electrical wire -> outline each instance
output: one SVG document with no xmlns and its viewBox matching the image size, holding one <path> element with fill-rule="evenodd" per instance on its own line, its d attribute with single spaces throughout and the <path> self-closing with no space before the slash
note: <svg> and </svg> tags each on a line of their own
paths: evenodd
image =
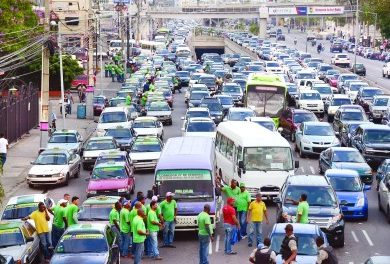
<svg viewBox="0 0 390 264">
<path fill-rule="evenodd" d="M 8 35 L 22 32 L 29 31 L 33 30 L 39 27 L 42 27 L 39 25 L 37 26 L 36 26 L 32 28 L 22 30 L 9 32 L 5 33 L 1 33 L 0 36 Z"/>
</svg>

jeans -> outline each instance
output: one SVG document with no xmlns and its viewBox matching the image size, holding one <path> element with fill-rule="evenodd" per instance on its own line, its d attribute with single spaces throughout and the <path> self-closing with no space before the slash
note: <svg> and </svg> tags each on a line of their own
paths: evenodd
<svg viewBox="0 0 390 264">
<path fill-rule="evenodd" d="M 256 246 L 260 243 L 261 243 L 263 239 L 262 236 L 262 222 L 250 222 L 249 225 L 248 245 L 252 245 L 253 244 L 254 236 L 256 237 Z"/>
<path fill-rule="evenodd" d="M 227 254 L 230 254 L 232 251 L 232 247 L 231 243 L 232 233 L 235 227 L 236 226 L 234 226 L 230 224 L 224 223 L 225 236 L 224 240 L 225 248 L 224 252 Z"/>
<path fill-rule="evenodd" d="M 165 222 L 164 224 L 163 235 L 163 242 L 165 246 L 174 244 L 173 243 L 174 238 L 175 222 L 173 221 L 169 222 Z"/>
<path fill-rule="evenodd" d="M 131 234 L 129 233 L 125 233 L 121 232 L 120 249 L 121 256 L 123 256 L 123 257 L 128 255 L 129 246 L 131 245 Z"/>
<path fill-rule="evenodd" d="M 149 242 L 151 249 L 151 257 L 155 258 L 158 257 L 159 257 L 158 242 L 158 232 L 150 232 L 149 238 Z"/>
<path fill-rule="evenodd" d="M 133 247 L 135 248 L 134 257 L 134 264 L 138 264 L 142 262 L 141 261 L 144 249 L 144 243 L 133 243 Z"/>
<path fill-rule="evenodd" d="M 105 70 L 105 76 L 107 79 L 109 71 L 107 70 Z"/>
<path fill-rule="evenodd" d="M 53 247 L 56 247 L 61 237 L 64 232 L 64 228 L 59 228 L 54 225 L 52 225 L 52 230 L 51 234 L 52 238 L 52 243 Z"/>
<path fill-rule="evenodd" d="M 247 235 L 247 224 L 246 220 L 247 216 L 247 212 L 245 211 L 241 211 L 237 212 L 238 216 L 238 220 L 240 224 L 240 233 L 241 237 L 243 237 Z"/>
<path fill-rule="evenodd" d="M 210 237 L 209 235 L 199 235 L 199 264 L 207 264 L 209 263 L 208 260 L 209 249 Z"/>
<path fill-rule="evenodd" d="M 4 166 L 5 163 L 7 158 L 7 154 L 5 153 L 0 153 L 0 167 Z"/>
<path fill-rule="evenodd" d="M 115 74 L 113 73 L 111 74 L 112 82 L 115 82 Z"/>
<path fill-rule="evenodd" d="M 148 236 L 147 236 L 144 243 L 145 245 L 145 255 L 151 257 L 152 257 L 151 239 L 150 235 Z"/>
<path fill-rule="evenodd" d="M 46 232 L 38 234 L 39 239 L 42 246 L 45 259 L 51 258 L 50 257 L 49 247 L 51 246 L 50 232 L 49 234 L 49 232 Z"/>
</svg>

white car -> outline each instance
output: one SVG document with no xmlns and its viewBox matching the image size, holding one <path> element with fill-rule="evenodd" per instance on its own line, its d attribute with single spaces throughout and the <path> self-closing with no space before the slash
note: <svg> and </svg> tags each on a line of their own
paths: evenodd
<svg viewBox="0 0 390 264">
<path fill-rule="evenodd" d="M 279 63 L 274 61 L 266 61 L 265 64 L 265 71 L 268 72 L 279 73 L 283 73 L 283 70 Z"/>
<path fill-rule="evenodd" d="M 134 169 L 138 170 L 143 169 L 143 170 L 150 169 L 155 169 L 155 168 L 160 157 L 163 146 L 162 141 L 158 137 L 148 136 L 140 136 L 135 139 L 132 144 L 130 151 L 130 159 L 133 161 Z"/>
<path fill-rule="evenodd" d="M 207 86 L 204 84 L 200 84 L 194 83 L 194 84 L 189 86 L 186 90 L 185 94 L 184 95 L 185 99 L 185 103 L 187 103 L 190 97 L 191 92 L 194 91 L 204 91 L 208 92 L 209 91 Z"/>
<path fill-rule="evenodd" d="M 325 103 L 325 112 L 326 112 L 328 117 L 328 121 L 331 122 L 333 121 L 333 118 L 340 106 L 345 105 L 349 105 L 353 104 L 353 103 L 349 97 L 348 95 L 342 94 L 335 94 L 326 102 Z"/>
<path fill-rule="evenodd" d="M 209 118 L 197 117 L 193 117 L 195 118 L 190 118 L 186 123 L 185 127 L 183 130 L 183 136 L 201 136 L 215 138 L 216 134 L 215 130 L 216 126 L 213 120 Z"/>
<path fill-rule="evenodd" d="M 329 84 L 323 83 L 314 83 L 312 87 L 312 90 L 315 90 L 319 92 L 322 100 L 325 102 L 326 101 L 333 96 L 333 92 Z"/>
<path fill-rule="evenodd" d="M 61 129 L 63 130 L 58 130 L 54 131 L 49 139 L 49 140 L 45 149 L 65 149 L 71 152 L 79 154 L 81 149 L 82 141 L 83 141 L 81 136 L 77 130 L 73 130 Z M 43 151 L 43 149 L 40 150 Z"/>
<path fill-rule="evenodd" d="M 70 178 L 77 178 L 80 176 L 81 166 L 81 160 L 78 154 L 71 153 L 67 150 L 55 149 L 42 151 L 37 159 L 30 163 L 33 165 L 29 171 L 26 180 L 30 188 L 36 185 L 56 185 L 61 184 L 68 185 Z"/>
<path fill-rule="evenodd" d="M 251 117 L 255 117 L 255 113 L 252 109 L 248 108 L 238 107 L 230 107 L 223 121 L 244 121 L 246 118 Z"/>
<path fill-rule="evenodd" d="M 212 118 L 210 114 L 209 109 L 206 107 L 192 107 L 187 109 L 185 116 L 181 117 L 181 120 L 183 120 L 182 130 L 185 129 L 186 124 L 188 119 L 191 118 L 195 117 L 210 118 L 210 119 Z"/>
<path fill-rule="evenodd" d="M 331 64 L 336 65 L 334 66 L 346 67 L 350 67 L 350 64 L 351 62 L 348 54 L 344 54 L 340 53 L 342 54 L 336 54 L 332 56 L 331 60 Z"/>
<path fill-rule="evenodd" d="M 137 136 L 156 136 L 162 139 L 163 137 L 163 127 L 162 122 L 158 121 L 157 117 L 148 116 L 146 117 L 139 117 L 134 120 L 133 125 L 133 130 L 136 132 Z"/>
<path fill-rule="evenodd" d="M 324 104 L 318 91 L 312 90 L 303 90 L 305 91 L 300 91 L 297 99 L 296 100 L 296 104 L 298 108 L 308 110 L 318 114 L 322 117 L 324 116 Z"/>
<path fill-rule="evenodd" d="M 167 102 L 165 101 L 162 101 L 158 102 L 151 102 L 149 106 L 147 108 L 147 114 L 148 118 L 149 116 L 156 117 L 159 121 L 168 125 L 172 125 L 172 111 Z"/>
<path fill-rule="evenodd" d="M 104 136 L 106 132 L 106 129 L 120 127 L 127 128 L 131 128 L 132 124 L 132 121 L 130 109 L 126 107 L 109 107 L 104 109 L 100 116 L 96 130 L 97 136 Z"/>
<path fill-rule="evenodd" d="M 381 121 L 383 117 L 383 115 L 387 113 L 387 110 L 390 106 L 390 96 L 386 95 L 377 95 L 373 97 L 373 100 L 371 104 L 369 104 L 370 117 L 375 121 Z"/>
<path fill-rule="evenodd" d="M 260 125 L 260 126 L 264 127 L 273 132 L 278 133 L 282 132 L 283 128 L 281 128 L 281 127 L 277 129 L 275 125 L 275 123 L 272 118 L 268 117 L 248 117 L 244 119 L 247 121 L 253 122 Z"/>
<path fill-rule="evenodd" d="M 93 167 L 95 163 L 98 156 L 103 152 L 114 150 L 116 150 L 120 151 L 120 147 L 119 145 L 113 137 L 109 136 L 105 136 L 101 137 L 93 137 L 88 140 L 85 144 L 84 148 L 82 150 L 82 166 L 84 170 L 86 170 Z"/>
</svg>

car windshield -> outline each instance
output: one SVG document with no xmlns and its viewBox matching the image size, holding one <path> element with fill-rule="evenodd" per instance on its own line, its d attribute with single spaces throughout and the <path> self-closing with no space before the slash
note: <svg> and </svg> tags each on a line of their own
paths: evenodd
<svg viewBox="0 0 390 264">
<path fill-rule="evenodd" d="M 313 125 L 306 125 L 305 128 L 304 134 L 308 136 L 312 135 L 317 136 L 334 136 L 333 130 L 331 126 Z"/>
<path fill-rule="evenodd" d="M 189 122 L 188 126 L 187 127 L 187 132 L 214 132 L 215 128 L 215 126 L 214 122 Z"/>
<path fill-rule="evenodd" d="M 211 111 L 213 112 L 222 111 L 223 108 L 222 107 L 220 103 L 205 103 L 207 104 L 202 104 L 201 107 L 203 107 L 203 106 L 208 108 L 210 112 Z"/>
<path fill-rule="evenodd" d="M 231 97 L 227 97 L 228 96 L 224 97 L 219 97 L 219 99 L 222 105 L 233 105 L 233 99 Z"/>
<path fill-rule="evenodd" d="M 278 63 L 274 62 L 270 62 L 266 63 L 266 66 L 269 67 L 280 67 L 280 65 Z"/>
<path fill-rule="evenodd" d="M 314 79 L 316 78 L 314 73 L 299 73 L 296 75 L 296 79 Z"/>
<path fill-rule="evenodd" d="M 106 112 L 101 114 L 100 121 L 102 123 L 112 123 L 125 122 L 127 121 L 125 112 Z"/>
<path fill-rule="evenodd" d="M 297 86 L 293 86 L 289 85 L 288 87 L 287 85 L 287 91 L 290 93 L 296 93 L 298 91 L 298 87 Z"/>
<path fill-rule="evenodd" d="M 54 134 L 49 140 L 49 143 L 77 143 L 77 139 L 76 135 L 70 134 L 57 134 L 59 135 Z"/>
<path fill-rule="evenodd" d="M 132 138 L 133 136 L 130 129 L 110 129 L 106 132 L 105 136 L 111 136 L 115 138 Z"/>
<path fill-rule="evenodd" d="M 301 186 L 289 185 L 285 195 L 284 202 L 286 204 L 292 204 L 294 203 L 290 200 L 299 201 L 300 196 L 304 193 L 307 194 L 309 206 L 328 206 L 337 207 L 337 200 L 332 190 L 332 187 L 310 186 Z"/>
<path fill-rule="evenodd" d="M 362 92 L 362 97 L 372 98 L 374 96 L 379 94 L 383 94 L 383 92 L 381 90 L 377 89 L 364 89 Z"/>
<path fill-rule="evenodd" d="M 244 159 L 245 169 L 248 171 L 278 171 L 283 170 L 287 171 L 293 169 L 292 162 L 292 154 L 290 148 L 282 147 L 249 147 L 244 149 Z"/>
<path fill-rule="evenodd" d="M 363 84 L 350 84 L 349 88 L 351 92 L 352 91 L 356 91 L 355 92 L 360 90 L 361 87 L 365 85 Z"/>
<path fill-rule="evenodd" d="M 85 149 L 86 150 L 92 151 L 95 150 L 101 150 L 116 149 L 116 147 L 113 141 L 89 141 L 86 146 Z"/>
<path fill-rule="evenodd" d="M 293 234 L 297 237 L 298 243 L 298 256 L 316 256 L 318 255 L 318 251 L 315 240 L 316 240 L 317 236 L 317 234 L 303 234 L 295 233 Z M 285 234 L 283 233 L 274 233 L 271 237 L 271 248 L 276 254 L 280 254 L 281 247 L 283 239 L 285 238 Z"/>
<path fill-rule="evenodd" d="M 37 159 L 34 163 L 34 165 L 66 165 L 67 163 L 67 156 L 64 154 L 43 154 L 43 153 L 39 155 Z"/>
<path fill-rule="evenodd" d="M 168 104 L 154 104 L 152 103 L 147 110 L 148 111 L 170 111 L 170 106 L 169 108 Z"/>
<path fill-rule="evenodd" d="M 301 123 L 311 121 L 317 121 L 315 114 L 311 113 L 295 113 L 294 116 L 294 123 Z"/>
<path fill-rule="evenodd" d="M 227 85 L 223 87 L 222 92 L 229 93 L 241 93 L 241 88 L 238 86 Z"/>
<path fill-rule="evenodd" d="M 208 95 L 207 93 L 191 93 L 190 100 L 200 100 L 204 98 L 205 96 L 209 96 Z"/>
<path fill-rule="evenodd" d="M 364 67 L 364 65 L 362 64 L 355 64 L 355 68 L 359 69 L 363 69 Z"/>
<path fill-rule="evenodd" d="M 320 71 L 324 72 L 328 72 L 326 73 L 331 72 L 338 72 L 336 71 L 330 71 L 331 68 L 332 70 L 332 66 L 321 66 L 320 69 Z"/>
<path fill-rule="evenodd" d="M 371 130 L 367 130 L 364 135 L 364 141 L 370 143 L 390 143 L 390 134 L 389 130 L 385 129 L 386 130 L 382 130 L 376 129 L 378 130 L 373 130 L 369 129 Z"/>
<path fill-rule="evenodd" d="M 180 72 L 176 72 L 176 76 L 181 77 L 190 77 L 190 73 L 187 71 L 182 71 Z"/>
<path fill-rule="evenodd" d="M 94 97 L 93 99 L 93 103 L 96 104 L 104 104 L 105 103 L 105 99 L 101 97 Z"/>
<path fill-rule="evenodd" d="M 136 142 L 132 147 L 130 152 L 161 152 L 161 145 L 157 142 L 150 142 L 146 143 L 142 142 Z"/>
<path fill-rule="evenodd" d="M 0 230 L 0 248 L 4 248 L 13 246 L 17 246 L 24 245 L 25 243 L 22 232 L 21 231 L 19 228 L 12 228 L 8 229 L 4 229 Z"/>
<path fill-rule="evenodd" d="M 350 105 L 352 103 L 350 99 L 346 98 L 334 98 L 332 102 L 332 106 Z"/>
<path fill-rule="evenodd" d="M 389 98 L 376 98 L 373 103 L 374 106 L 387 106 L 388 104 Z"/>
<path fill-rule="evenodd" d="M 231 113 L 230 111 L 229 118 L 227 118 L 231 121 L 244 121 L 245 119 L 245 118 L 254 116 L 254 113 L 250 111 L 232 111 Z"/>
<path fill-rule="evenodd" d="M 19 203 L 21 204 L 17 204 L 7 205 L 4 211 L 1 219 L 4 220 L 20 219 L 29 215 L 38 208 L 38 203 Z"/>
<path fill-rule="evenodd" d="M 108 221 L 110 212 L 113 208 L 113 204 L 95 204 L 91 205 L 90 204 L 86 205 L 82 205 L 78 214 L 78 220 L 81 221 L 97 221 L 101 220 L 104 221 Z"/>
<path fill-rule="evenodd" d="M 360 121 L 364 120 L 363 115 L 361 112 L 357 111 L 355 112 L 342 112 L 340 120 L 350 121 Z"/>
<path fill-rule="evenodd" d="M 360 181 L 359 176 L 355 177 L 345 177 L 339 175 L 335 176 L 329 177 L 330 182 L 333 188 L 336 192 L 357 192 L 362 191 L 362 185 Z"/>
<path fill-rule="evenodd" d="M 110 107 L 115 107 L 121 104 L 124 104 L 126 100 L 125 98 L 120 98 L 122 99 L 111 99 L 109 102 Z"/>
<path fill-rule="evenodd" d="M 356 80 L 359 78 L 355 75 L 346 75 L 341 77 L 341 81 L 352 80 Z"/>
<path fill-rule="evenodd" d="M 92 173 L 91 179 L 120 179 L 127 178 L 126 170 L 123 166 L 117 167 L 119 166 L 114 166 L 112 167 L 99 167 L 94 169 Z"/>
<path fill-rule="evenodd" d="M 303 93 L 300 95 L 300 99 L 303 100 L 321 100 L 320 94 L 318 93 Z"/>
<path fill-rule="evenodd" d="M 317 91 L 321 94 L 331 94 L 332 92 L 331 88 L 327 86 L 318 86 L 320 87 L 316 86 L 318 87 L 313 87 L 312 89 Z"/>
<path fill-rule="evenodd" d="M 198 83 L 203 84 L 215 84 L 215 79 L 212 77 L 203 77 L 201 78 L 200 78 Z"/>
<path fill-rule="evenodd" d="M 330 70 L 326 71 L 326 74 L 329 75 L 334 75 L 339 74 L 339 71 L 335 70 Z"/>
<path fill-rule="evenodd" d="M 333 155 L 333 162 L 344 162 L 361 163 L 365 163 L 365 161 L 361 154 L 357 151 L 335 151 Z"/>
<path fill-rule="evenodd" d="M 156 122 L 151 120 L 146 120 L 148 121 L 135 121 L 133 124 L 133 128 L 156 128 Z"/>
<path fill-rule="evenodd" d="M 96 233 L 67 233 L 61 237 L 61 239 L 56 248 L 56 253 L 63 254 L 68 254 L 89 253 L 100 253 L 108 251 L 108 247 L 107 242 L 102 234 Z"/>
<path fill-rule="evenodd" d="M 276 130 L 275 127 L 275 123 L 272 121 L 251 121 L 253 122 L 260 125 L 261 126 L 266 128 L 271 131 L 275 131 Z"/>
</svg>

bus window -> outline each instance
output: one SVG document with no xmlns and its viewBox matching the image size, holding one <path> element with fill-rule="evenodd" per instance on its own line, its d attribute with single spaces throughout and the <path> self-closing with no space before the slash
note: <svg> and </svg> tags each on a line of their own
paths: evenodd
<svg viewBox="0 0 390 264">
<path fill-rule="evenodd" d="M 227 145 L 227 138 L 223 136 L 221 138 L 220 150 L 221 154 L 223 154 L 225 157 Z"/>
<path fill-rule="evenodd" d="M 231 160 L 233 159 L 233 147 L 234 143 L 230 140 L 228 138 L 226 148 L 226 157 Z"/>
<path fill-rule="evenodd" d="M 220 150 L 221 136 L 220 132 L 219 134 L 218 132 L 216 136 L 216 141 L 215 146 L 217 150 Z"/>
</svg>

